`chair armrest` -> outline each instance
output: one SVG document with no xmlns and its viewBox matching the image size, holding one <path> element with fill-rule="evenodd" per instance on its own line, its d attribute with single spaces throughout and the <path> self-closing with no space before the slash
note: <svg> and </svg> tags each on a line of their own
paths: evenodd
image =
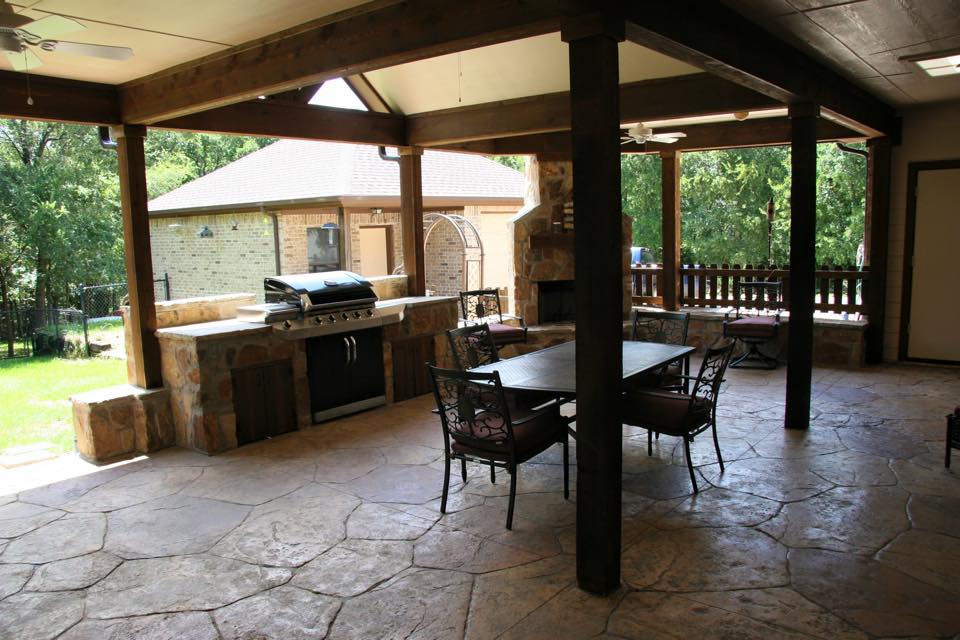
<svg viewBox="0 0 960 640">
<path fill-rule="evenodd" d="M 517 321 L 520 328 L 527 328 L 523 319 L 524 318 L 511 314 L 502 313 L 500 314 L 502 322 L 503 320 L 505 325 L 507 320 Z"/>
</svg>

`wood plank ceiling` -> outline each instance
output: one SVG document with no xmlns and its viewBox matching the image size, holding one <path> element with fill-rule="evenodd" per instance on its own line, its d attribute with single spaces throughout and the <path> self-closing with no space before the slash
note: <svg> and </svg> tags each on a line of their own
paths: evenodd
<svg viewBox="0 0 960 640">
<path fill-rule="evenodd" d="M 902 56 L 950 50 L 960 48 L 960 0 L 722 0 L 723 4 L 737 11 L 766 30 L 846 77 L 886 102 L 899 107 L 960 99 L 960 75 L 930 77 L 914 63 L 900 60 Z"/>
</svg>

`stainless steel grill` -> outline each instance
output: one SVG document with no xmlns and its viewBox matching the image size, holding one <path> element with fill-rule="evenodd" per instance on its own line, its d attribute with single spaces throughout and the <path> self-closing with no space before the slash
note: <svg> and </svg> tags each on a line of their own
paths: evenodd
<svg viewBox="0 0 960 640">
<path fill-rule="evenodd" d="M 376 308 L 377 296 L 370 282 L 357 274 L 345 271 L 328 272 L 265 277 L 264 285 L 267 303 L 238 308 L 238 320 L 272 325 L 286 337 L 293 338 L 312 337 L 347 332 L 376 327 L 400 320 Z"/>
</svg>

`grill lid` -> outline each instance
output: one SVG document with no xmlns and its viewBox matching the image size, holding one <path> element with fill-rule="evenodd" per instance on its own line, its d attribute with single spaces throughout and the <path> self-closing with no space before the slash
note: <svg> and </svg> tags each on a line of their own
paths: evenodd
<svg viewBox="0 0 960 640">
<path fill-rule="evenodd" d="M 376 301 L 377 297 L 370 282 L 355 273 L 344 271 L 325 272 L 268 277 L 264 279 L 264 288 L 269 300 L 290 302 L 299 305 L 304 312 L 310 308 L 322 305 L 361 303 L 371 303 Z"/>
</svg>

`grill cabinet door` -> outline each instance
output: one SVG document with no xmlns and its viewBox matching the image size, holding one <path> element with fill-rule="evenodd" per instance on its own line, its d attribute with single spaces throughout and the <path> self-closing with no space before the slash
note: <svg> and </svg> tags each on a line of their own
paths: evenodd
<svg viewBox="0 0 960 640">
<path fill-rule="evenodd" d="M 382 331 L 378 328 L 373 328 L 350 333 L 349 336 L 355 345 L 355 357 L 349 369 L 350 389 L 350 402 L 354 402 L 383 395 L 385 390 L 383 360 Z"/>
<path fill-rule="evenodd" d="M 307 339 L 308 374 L 311 402 L 311 413 L 315 413 L 353 402 L 350 398 L 351 393 L 350 374 L 350 360 L 352 356 L 352 348 L 348 347 L 347 334 L 335 334 L 331 335 Z"/>
</svg>

